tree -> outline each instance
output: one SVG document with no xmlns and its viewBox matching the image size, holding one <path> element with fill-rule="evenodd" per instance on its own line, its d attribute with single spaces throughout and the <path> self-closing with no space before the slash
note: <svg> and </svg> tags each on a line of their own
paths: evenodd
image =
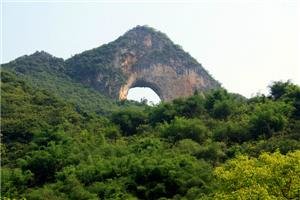
<svg viewBox="0 0 300 200">
<path fill-rule="evenodd" d="M 162 103 L 155 107 L 153 108 L 155 109 L 150 110 L 149 115 L 149 120 L 152 125 L 154 125 L 157 123 L 165 122 L 169 122 L 174 119 L 177 113 L 175 109 L 175 108 L 172 103 Z"/>
<path fill-rule="evenodd" d="M 215 128 L 213 132 L 213 138 L 217 141 L 221 141 L 225 142 L 229 144 L 237 143 L 241 143 L 250 139 L 251 139 L 251 136 L 248 129 L 246 122 L 240 120 L 239 122 L 229 121 L 225 122 L 221 122 L 215 126 Z"/>
<path fill-rule="evenodd" d="M 160 130 L 162 138 L 163 137 L 174 143 L 180 140 L 185 139 L 191 139 L 199 143 L 202 143 L 208 138 L 209 132 L 201 120 L 197 119 L 188 119 L 176 117 L 170 124 L 164 123 L 166 124 L 161 125 Z"/>
<path fill-rule="evenodd" d="M 270 90 L 271 96 L 274 100 L 278 100 L 281 97 L 287 93 L 288 89 L 288 88 L 291 84 L 291 82 L 289 81 L 285 82 L 279 81 L 274 82 L 272 85 L 269 86 Z"/>
<path fill-rule="evenodd" d="M 214 106 L 217 101 L 221 101 L 229 99 L 230 97 L 228 93 L 225 89 L 220 89 L 216 90 L 209 92 L 206 96 L 205 106 L 207 110 L 212 110 Z"/>
<path fill-rule="evenodd" d="M 212 110 L 212 114 L 215 118 L 220 119 L 225 119 L 234 112 L 233 111 L 234 106 L 232 101 L 228 100 L 223 100 L 225 101 L 216 101 L 214 105 Z"/>
<path fill-rule="evenodd" d="M 274 133 L 283 130 L 286 126 L 288 122 L 288 118 L 291 114 L 293 110 L 293 108 L 289 104 L 282 102 L 276 102 L 268 101 L 268 102 L 261 104 L 256 105 L 256 106 L 252 115 L 250 118 L 250 130 L 254 139 L 256 139 L 260 136 L 267 138 L 271 137 Z"/>
<path fill-rule="evenodd" d="M 275 82 L 271 85 L 268 87 L 270 88 L 271 98 L 275 100 L 281 100 L 286 102 L 290 102 L 294 107 L 295 108 L 293 114 L 293 116 L 297 119 L 299 119 L 300 117 L 300 88 L 299 86 L 294 84 L 289 81 L 286 82 L 278 81 L 276 82 Z"/>
<path fill-rule="evenodd" d="M 222 166 L 216 168 L 214 172 L 218 186 L 213 199 L 296 199 L 300 197 L 300 150 L 288 153 L 287 155 L 283 155 L 278 152 L 271 154 L 267 153 L 263 153 L 257 158 L 251 158 L 247 156 L 240 156 L 228 161 Z"/>
<path fill-rule="evenodd" d="M 121 110 L 114 113 L 113 114 L 111 118 L 113 123 L 118 124 L 123 134 L 127 136 L 136 134 L 138 126 L 139 126 L 146 123 L 147 114 L 143 111 L 142 110 L 134 109 L 126 108 L 128 109 Z"/>
<path fill-rule="evenodd" d="M 240 105 L 239 104 L 244 101 L 242 97 L 235 94 L 230 94 L 224 89 L 220 89 L 211 92 L 207 94 L 205 104 L 206 109 L 208 110 L 211 116 L 217 119 L 226 119 L 235 112 Z"/>
<path fill-rule="evenodd" d="M 196 94 L 193 95 L 185 99 L 180 98 L 173 101 L 174 108 L 176 109 L 177 115 L 177 116 L 181 116 L 189 118 L 192 118 L 205 114 L 205 107 L 204 103 L 205 101 L 202 95 Z"/>
</svg>

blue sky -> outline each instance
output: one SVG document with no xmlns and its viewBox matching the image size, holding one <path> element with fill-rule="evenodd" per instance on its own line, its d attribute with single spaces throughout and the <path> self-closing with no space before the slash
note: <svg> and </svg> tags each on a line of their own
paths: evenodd
<svg viewBox="0 0 300 200">
<path fill-rule="evenodd" d="M 30 54 L 38 50 L 44 50 L 57 57 L 67 58 L 88 49 L 94 48 L 114 40 L 128 30 L 138 25 L 148 25 L 165 33 L 176 43 L 180 45 L 195 58 L 229 91 L 239 93 L 248 97 L 259 92 L 266 93 L 268 85 L 273 81 L 290 79 L 295 83 L 300 84 L 300 3 L 296 0 L 210 0 L 188 1 L 121 1 L 81 1 L 25 1 L 15 1 L 3 0 L 2 5 L 2 55 L 1 62 L 4 63 L 26 54 Z M 140 94 L 145 96 L 150 92 L 138 92 L 132 96 Z"/>
</svg>

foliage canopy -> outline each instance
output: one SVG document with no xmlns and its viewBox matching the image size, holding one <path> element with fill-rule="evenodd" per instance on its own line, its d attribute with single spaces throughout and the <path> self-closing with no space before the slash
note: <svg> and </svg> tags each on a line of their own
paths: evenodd
<svg viewBox="0 0 300 200">
<path fill-rule="evenodd" d="M 300 151 L 299 86 L 289 83 L 276 82 L 271 87 L 271 96 L 258 96 L 251 99 L 239 98 L 223 89 L 210 92 L 204 95 L 196 94 L 190 97 L 162 103 L 153 107 L 142 104 L 127 102 L 121 102 L 96 113 L 89 110 L 97 105 L 85 107 L 80 106 L 80 101 L 71 102 L 61 95 L 60 88 L 54 94 L 47 85 L 39 87 L 33 84 L 36 79 L 30 76 L 20 76 L 7 70 L 1 70 L 1 121 L 2 125 L 1 162 L 1 194 L 3 198 L 12 199 L 123 199 L 283 199 L 299 199 L 300 178 Z M 80 99 L 82 93 L 70 95 Z M 98 101 L 89 101 L 91 105 Z M 62 87 L 68 87 L 69 83 Z"/>
</svg>

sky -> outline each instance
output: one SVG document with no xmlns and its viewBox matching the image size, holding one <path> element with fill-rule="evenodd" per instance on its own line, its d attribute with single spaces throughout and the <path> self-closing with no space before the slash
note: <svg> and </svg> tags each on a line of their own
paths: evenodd
<svg viewBox="0 0 300 200">
<path fill-rule="evenodd" d="M 29 55 L 38 50 L 43 50 L 55 56 L 66 59 L 83 51 L 100 46 L 114 40 L 130 29 L 138 25 L 148 25 L 167 34 L 173 42 L 180 45 L 202 64 L 204 68 L 230 92 L 239 93 L 249 98 L 259 93 L 268 93 L 268 86 L 274 81 L 285 81 L 289 79 L 300 86 L 300 2 L 296 0 L 217 0 L 179 1 L 166 0 L 114 1 L 88 1 L 76 0 L 70 1 L 46 0 L 2 0 L 1 9 L 1 63 L 5 63 L 25 54 Z M 144 96 L 152 101 L 155 96 L 147 90 L 134 91 L 130 90 L 130 98 L 139 99 Z"/>
</svg>

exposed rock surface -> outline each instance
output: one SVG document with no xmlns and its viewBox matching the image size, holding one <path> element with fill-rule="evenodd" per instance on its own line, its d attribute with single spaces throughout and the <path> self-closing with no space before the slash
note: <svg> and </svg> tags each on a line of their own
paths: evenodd
<svg viewBox="0 0 300 200">
<path fill-rule="evenodd" d="M 126 99 L 129 89 L 133 87 L 150 87 L 159 95 L 162 100 L 168 101 L 178 97 L 187 96 L 192 95 L 196 89 L 200 92 L 215 88 L 220 87 L 220 84 L 210 76 L 202 66 L 179 46 L 172 43 L 172 41 L 164 34 L 146 26 L 137 26 L 109 44 L 78 54 L 66 61 L 67 73 L 72 77 L 92 87 L 113 98 Z"/>
</svg>

